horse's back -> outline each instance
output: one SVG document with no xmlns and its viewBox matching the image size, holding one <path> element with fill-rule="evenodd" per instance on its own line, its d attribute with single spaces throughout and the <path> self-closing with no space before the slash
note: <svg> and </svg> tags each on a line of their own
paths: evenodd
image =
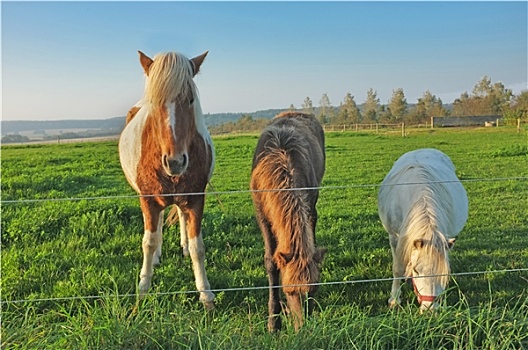
<svg viewBox="0 0 528 350">
<path fill-rule="evenodd" d="M 284 120 L 295 120 L 306 126 L 310 130 L 310 134 L 314 136 L 321 149 L 324 155 L 325 150 L 325 146 L 324 131 L 321 125 L 318 121 L 313 114 L 304 113 L 300 112 L 292 112 L 289 111 L 278 114 L 272 121 L 279 123 Z"/>
<path fill-rule="evenodd" d="M 393 165 L 391 172 L 396 172 L 408 166 L 416 165 L 420 165 L 432 168 L 443 173 L 439 177 L 443 176 L 450 177 L 455 177 L 455 167 L 450 158 L 444 153 L 436 149 L 430 148 L 425 148 L 408 152 L 401 156 Z"/>
<path fill-rule="evenodd" d="M 310 167 L 314 172 L 315 178 L 315 182 L 311 181 L 306 186 L 318 186 L 321 182 L 324 174 L 326 157 L 325 150 L 324 132 L 321 125 L 313 115 L 299 112 L 283 112 L 272 119 L 270 123 L 263 131 L 259 140 L 255 154 L 253 164 L 253 168 L 260 159 L 260 158 L 272 144 L 289 152 L 306 153 L 306 160 L 300 165 L 303 167 Z M 298 160 L 302 158 L 297 156 Z"/>
<path fill-rule="evenodd" d="M 260 135 L 254 155 L 251 175 L 250 188 L 255 191 L 252 195 L 257 212 L 262 212 L 271 221 L 273 217 L 282 222 L 282 215 L 272 214 L 276 209 L 290 206 L 293 202 L 308 201 L 313 209 L 318 197 L 318 190 L 300 191 L 260 191 L 272 189 L 311 188 L 320 186 L 325 169 L 325 159 L 324 150 L 321 143 L 310 127 L 311 119 L 307 116 L 301 116 L 287 117 L 279 115 L 281 117 L 275 117 L 264 129 Z M 316 127 L 311 127 L 316 131 Z"/>
<path fill-rule="evenodd" d="M 468 216 L 468 201 L 466 192 L 456 175 L 454 165 L 447 155 L 436 149 L 420 149 L 403 154 L 395 163 L 383 181 L 378 196 L 378 205 L 380 217 L 385 228 L 389 233 L 397 234 L 403 221 L 417 201 L 424 195 L 423 191 L 440 185 L 448 194 L 444 201 L 450 201 L 445 204 L 453 207 L 453 232 L 445 233 L 451 237 L 456 236 L 463 228 Z"/>
</svg>

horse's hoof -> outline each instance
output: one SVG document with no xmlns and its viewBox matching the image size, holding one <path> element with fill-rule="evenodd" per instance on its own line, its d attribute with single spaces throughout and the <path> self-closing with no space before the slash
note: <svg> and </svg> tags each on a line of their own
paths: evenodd
<svg viewBox="0 0 528 350">
<path fill-rule="evenodd" d="M 269 334 L 270 333 L 277 333 L 281 330 L 282 326 L 282 321 L 280 317 L 281 316 L 275 315 L 268 317 L 268 322 L 267 326 Z"/>
<path fill-rule="evenodd" d="M 215 308 L 214 302 L 212 301 L 208 302 L 205 302 L 203 303 L 206 310 L 206 311 L 210 312 L 214 310 Z"/>
<path fill-rule="evenodd" d="M 141 280 L 139 284 L 139 293 L 140 297 L 144 297 L 147 294 L 150 287 L 150 280 L 149 282 L 142 280 Z"/>
<path fill-rule="evenodd" d="M 189 252 L 188 248 L 184 247 L 181 247 L 182 256 L 187 257 L 189 256 Z"/>
<path fill-rule="evenodd" d="M 400 306 L 400 302 L 398 300 L 394 299 L 390 298 L 392 299 L 389 299 L 388 304 L 389 308 L 393 309 L 398 307 Z"/>
</svg>

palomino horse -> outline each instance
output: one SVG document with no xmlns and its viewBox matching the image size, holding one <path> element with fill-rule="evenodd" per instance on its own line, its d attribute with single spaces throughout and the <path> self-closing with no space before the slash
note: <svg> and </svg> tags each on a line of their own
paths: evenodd
<svg viewBox="0 0 528 350">
<path fill-rule="evenodd" d="M 167 206 L 174 205 L 167 221 L 174 223 L 179 218 L 182 250 L 184 254 L 191 256 L 197 288 L 200 292 L 200 299 L 208 310 L 213 308 L 214 295 L 211 291 L 204 267 L 205 252 L 201 230 L 205 196 L 204 191 L 213 171 L 215 158 L 213 144 L 205 123 L 193 78 L 198 72 L 208 52 L 191 59 L 175 52 L 159 54 L 152 59 L 139 52 L 140 62 L 146 75 L 145 96 L 128 113 L 125 127 L 119 139 L 119 152 L 122 168 L 129 183 L 140 195 L 140 204 L 144 219 L 143 256 L 143 263 L 140 275 L 139 291 L 142 296 L 149 290 L 153 273 L 153 265 L 160 264 L 164 210 Z"/>
<path fill-rule="evenodd" d="M 281 320 L 279 316 L 281 310 L 279 283 L 279 271 L 282 279 L 283 290 L 286 295 L 288 308 L 293 316 L 296 331 L 303 325 L 303 304 L 308 293 L 308 309 L 306 314 L 311 314 L 313 307 L 313 297 L 320 275 L 319 266 L 327 249 L 317 249 L 315 243 L 315 230 L 317 219 L 316 204 L 319 192 L 317 188 L 320 184 L 325 170 L 325 157 L 324 134 L 321 126 L 313 115 L 294 112 L 284 112 L 275 117 L 263 131 L 259 139 L 254 156 L 250 185 L 257 218 L 265 243 L 265 254 L 264 259 L 269 281 L 269 312 L 268 327 L 270 331 L 281 330 Z"/>
<path fill-rule="evenodd" d="M 398 159 L 383 181 L 378 196 L 379 215 L 385 229 L 388 233 L 393 257 L 393 281 L 389 305 L 392 307 L 400 303 L 400 279 L 405 276 L 411 279 L 421 310 L 432 309 L 437 306 L 436 298 L 444 291 L 448 284 L 450 269 L 448 254 L 454 243 L 456 237 L 464 226 L 468 216 L 468 201 L 465 189 L 456 177 L 455 168 L 449 157 L 436 149 L 421 149 L 406 153 Z"/>
</svg>

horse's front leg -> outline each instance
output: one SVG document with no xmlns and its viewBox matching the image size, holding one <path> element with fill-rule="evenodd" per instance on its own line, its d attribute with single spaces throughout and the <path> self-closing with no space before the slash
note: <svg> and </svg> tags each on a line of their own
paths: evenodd
<svg viewBox="0 0 528 350">
<path fill-rule="evenodd" d="M 397 256 L 396 251 L 397 241 L 397 237 L 393 235 L 390 235 L 390 243 L 393 260 L 392 270 L 393 272 L 393 278 L 391 290 L 391 296 L 388 301 L 389 307 L 392 308 L 396 306 L 400 305 L 401 299 L 400 301 L 401 285 L 401 279 L 404 273 L 404 269 L 403 262 L 401 258 Z"/>
<path fill-rule="evenodd" d="M 281 311 L 280 296 L 280 292 L 279 288 L 280 284 L 279 277 L 279 271 L 277 267 L 270 254 L 266 251 L 265 255 L 264 260 L 269 282 L 269 293 L 268 310 L 269 314 L 268 319 L 268 329 L 270 332 L 279 331 L 282 327 L 282 322 L 280 316 Z"/>
<path fill-rule="evenodd" d="M 157 252 L 161 253 L 161 233 L 163 222 L 163 211 L 160 206 L 155 203 L 141 197 L 141 208 L 143 213 L 144 223 L 144 234 L 142 242 L 143 256 L 143 263 L 140 275 L 139 291 L 141 295 L 145 295 L 150 287 L 153 274 L 153 267 L 154 263 L 159 262 L 159 256 L 157 256 Z"/>
<path fill-rule="evenodd" d="M 196 286 L 200 293 L 200 300 L 208 311 L 214 309 L 214 305 L 213 301 L 215 296 L 210 290 L 210 285 L 206 273 L 204 264 L 205 262 L 205 250 L 201 228 L 201 222 L 203 215 L 204 198 L 202 197 L 194 207 L 187 210 L 183 209 L 181 213 L 186 221 L 188 244 L 189 253 L 191 257 Z"/>
<path fill-rule="evenodd" d="M 276 264 L 273 258 L 276 248 L 276 242 L 273 236 L 270 223 L 267 220 L 259 210 L 257 210 L 257 218 L 259 226 L 261 230 L 265 246 L 264 263 L 267 275 L 268 275 L 269 289 L 268 314 L 268 331 L 273 332 L 281 330 L 282 326 L 282 321 L 280 315 L 282 309 L 280 301 L 280 275 Z"/>
<path fill-rule="evenodd" d="M 290 314 L 293 319 L 295 331 L 299 331 L 303 324 L 303 299 L 298 291 L 291 293 L 285 293 L 286 295 L 287 303 Z"/>
</svg>

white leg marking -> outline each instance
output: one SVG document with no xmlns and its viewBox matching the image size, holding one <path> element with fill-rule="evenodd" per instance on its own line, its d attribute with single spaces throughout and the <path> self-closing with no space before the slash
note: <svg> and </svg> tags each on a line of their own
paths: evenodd
<svg viewBox="0 0 528 350">
<path fill-rule="evenodd" d="M 162 246 L 163 238 L 162 234 L 163 228 L 164 215 L 164 211 L 161 211 L 158 223 L 158 229 L 157 227 L 158 237 L 158 245 L 155 253 L 153 259 L 153 264 L 155 265 L 159 265 L 161 261 L 162 251 Z"/>
<path fill-rule="evenodd" d="M 154 257 L 159 245 L 160 245 L 159 227 L 154 233 L 150 231 L 145 229 L 142 243 L 143 255 L 143 263 L 142 268 L 140 274 L 140 278 L 139 289 L 140 295 L 145 295 L 150 287 L 151 281 L 153 274 L 153 267 Z"/>
<path fill-rule="evenodd" d="M 388 301 L 389 307 L 392 308 L 399 305 L 401 303 L 400 296 L 401 289 L 400 288 L 401 284 L 401 280 L 399 278 L 403 277 L 403 274 L 400 273 L 402 264 L 400 259 L 396 258 L 395 247 L 391 243 L 391 249 L 393 257 L 393 276 L 394 278 L 392 282 L 391 292 L 391 296 Z"/>
<path fill-rule="evenodd" d="M 178 212 L 180 227 L 180 243 L 182 250 L 183 255 L 185 256 L 189 256 L 188 240 L 187 236 L 187 232 L 186 219 L 185 214 L 181 211 L 179 207 L 178 208 Z"/>
<path fill-rule="evenodd" d="M 200 294 L 200 301 L 206 304 L 208 303 L 212 304 L 215 296 L 210 290 L 210 285 L 206 275 L 204 264 L 205 256 L 205 250 L 202 235 L 201 233 L 196 237 L 188 240 L 189 246 L 189 250 L 192 261 L 195 278 L 196 285 L 197 289 L 201 291 Z"/>
</svg>

